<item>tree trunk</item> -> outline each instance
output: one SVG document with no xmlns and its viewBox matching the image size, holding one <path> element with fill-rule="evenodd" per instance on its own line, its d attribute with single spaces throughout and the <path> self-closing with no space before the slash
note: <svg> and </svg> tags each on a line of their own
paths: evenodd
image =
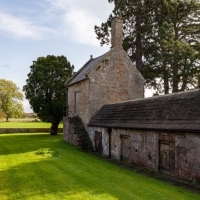
<svg viewBox="0 0 200 200">
<path fill-rule="evenodd" d="M 173 86 L 172 84 L 173 87 L 172 92 L 174 93 L 178 92 L 178 82 L 179 84 L 178 77 L 178 66 L 177 65 L 172 68 L 174 68 L 173 71 L 173 80 L 172 78 L 173 82 Z"/>
<path fill-rule="evenodd" d="M 164 92 L 165 94 L 169 94 L 169 81 L 168 78 L 169 80 L 168 76 L 168 72 L 165 68 L 164 73 Z"/>
<path fill-rule="evenodd" d="M 186 89 L 188 78 L 188 76 L 189 72 L 187 68 L 186 70 L 187 60 L 187 59 L 185 59 L 184 68 L 182 72 L 182 86 L 180 90 L 181 91 L 185 91 Z"/>
<path fill-rule="evenodd" d="M 162 63 L 163 73 L 164 87 L 164 94 L 169 94 L 169 79 L 167 67 L 166 57 L 165 59 L 166 49 L 165 51 L 164 47 L 162 47 L 162 61 L 163 59 Z"/>
<path fill-rule="evenodd" d="M 141 74 L 143 70 L 142 56 L 142 52 L 141 48 L 142 49 L 141 28 L 141 15 L 140 10 L 141 6 L 141 2 L 139 1 L 137 5 L 135 16 L 136 20 L 135 26 L 136 36 L 136 42 L 135 40 L 136 48 L 135 56 L 136 60 L 136 66 L 138 70 L 139 70 Z"/>
<path fill-rule="evenodd" d="M 9 120 L 9 116 L 7 114 L 6 118 L 6 122 L 10 121 Z"/>
<path fill-rule="evenodd" d="M 59 122 L 53 122 L 55 123 L 51 123 L 51 127 L 50 134 L 53 135 L 57 135 Z"/>
<path fill-rule="evenodd" d="M 172 84 L 173 87 L 172 92 L 175 93 L 179 91 L 179 84 L 180 80 L 179 79 L 179 71 L 178 73 L 179 69 L 178 71 L 179 67 L 178 62 L 179 49 L 179 45 L 175 43 L 174 50 L 174 57 L 173 55 L 174 59 L 173 66 L 172 65 L 173 69 L 173 75 L 172 82 L 173 86 Z M 176 27 L 176 23 L 174 23 L 174 30 L 175 34 L 174 38 L 174 42 L 178 41 L 178 29 Z"/>
</svg>

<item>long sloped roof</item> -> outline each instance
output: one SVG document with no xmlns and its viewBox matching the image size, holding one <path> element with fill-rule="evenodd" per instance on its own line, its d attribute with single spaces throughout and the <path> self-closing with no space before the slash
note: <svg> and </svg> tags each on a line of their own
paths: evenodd
<svg viewBox="0 0 200 200">
<path fill-rule="evenodd" d="M 105 54 L 103 55 L 93 59 L 91 59 L 87 62 L 85 64 L 81 69 L 79 69 L 77 73 L 68 81 L 67 80 L 66 86 L 68 86 L 81 81 L 87 78 L 86 75 L 90 70 L 90 69 L 98 63 L 105 55 Z"/>
<path fill-rule="evenodd" d="M 200 132 L 200 90 L 193 90 L 191 91 L 178 93 L 149 98 L 142 99 L 136 100 L 113 104 L 105 105 L 94 115 L 89 123 L 89 126 L 112 127 L 120 128 L 143 129 L 164 130 L 181 131 L 185 131 Z"/>
</svg>

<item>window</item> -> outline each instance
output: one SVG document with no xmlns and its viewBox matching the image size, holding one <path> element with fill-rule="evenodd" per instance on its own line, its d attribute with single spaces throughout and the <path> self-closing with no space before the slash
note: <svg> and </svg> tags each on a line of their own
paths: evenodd
<svg viewBox="0 0 200 200">
<path fill-rule="evenodd" d="M 80 96 L 80 92 L 78 91 L 76 91 L 75 93 L 74 100 L 75 98 L 74 103 L 74 112 L 77 116 L 79 113 L 79 104 L 80 98 L 79 100 Z"/>
</svg>

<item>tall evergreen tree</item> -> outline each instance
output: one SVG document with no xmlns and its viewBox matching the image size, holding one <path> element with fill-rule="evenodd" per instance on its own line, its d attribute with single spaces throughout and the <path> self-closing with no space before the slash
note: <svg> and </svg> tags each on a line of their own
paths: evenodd
<svg viewBox="0 0 200 200">
<path fill-rule="evenodd" d="M 63 107 L 66 103 L 66 94 L 65 81 L 73 75 L 74 71 L 74 66 L 69 62 L 65 56 L 60 56 L 48 55 L 45 57 L 40 57 L 36 59 L 30 67 L 30 72 L 26 81 L 26 85 L 24 85 L 23 90 L 25 92 L 25 96 L 28 100 L 33 110 L 37 115 L 43 122 L 51 122 L 51 128 L 50 135 L 56 135 L 58 130 L 58 126 L 61 121 L 62 123 L 63 115 Z"/>
<path fill-rule="evenodd" d="M 198 78 L 199 70 L 199 48 L 200 46 L 199 41 L 200 33 L 199 35 L 200 2 L 197 0 L 146 0 L 108 0 L 115 3 L 115 8 L 106 23 L 102 23 L 101 26 L 95 26 L 95 30 L 97 37 L 101 42 L 101 45 L 109 43 L 109 37 L 110 23 L 113 15 L 121 16 L 124 20 L 123 30 L 124 34 L 123 45 L 131 59 L 147 81 L 146 87 L 150 88 L 154 88 L 157 93 L 165 93 L 182 91 L 199 86 Z"/>
</svg>

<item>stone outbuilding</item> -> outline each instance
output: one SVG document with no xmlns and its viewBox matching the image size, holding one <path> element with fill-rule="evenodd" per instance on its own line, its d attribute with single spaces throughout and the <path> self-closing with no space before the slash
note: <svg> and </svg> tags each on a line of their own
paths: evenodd
<svg viewBox="0 0 200 200">
<path fill-rule="evenodd" d="M 117 159 L 126 160 L 132 163 L 138 164 L 160 172 L 175 176 L 182 179 L 195 180 L 200 181 L 200 98 L 200 89 L 191 91 L 149 98 L 135 100 L 119 103 L 104 105 L 92 118 L 89 123 L 89 131 L 90 137 L 96 150 L 100 151 L 104 154 Z"/>
<path fill-rule="evenodd" d="M 122 20 L 116 16 L 112 22 L 112 45 L 111 50 L 99 57 L 90 59 L 66 84 L 67 90 L 67 102 L 64 111 L 64 138 L 67 142 L 78 145 L 85 140 L 82 133 L 84 128 L 86 130 L 95 150 L 113 158 L 124 160 L 133 163 L 183 179 L 200 181 L 200 90 L 195 90 L 173 94 L 148 98 L 144 98 L 144 86 L 145 80 L 129 58 L 122 46 Z M 80 127 L 80 120 L 83 122 Z"/>
<path fill-rule="evenodd" d="M 88 130 L 88 124 L 92 116 L 105 104 L 115 103 L 144 97 L 144 86 L 145 80 L 137 69 L 132 62 L 126 53 L 123 49 L 122 44 L 122 21 L 119 17 L 115 17 L 112 22 L 112 30 L 111 34 L 112 40 L 112 45 L 111 50 L 99 57 L 95 58 L 91 57 L 89 61 L 66 83 L 67 89 L 67 117 L 64 117 L 64 136 L 65 140 L 76 145 L 78 141 L 79 143 L 78 135 L 74 133 L 75 125 L 75 121 L 68 119 L 78 115 L 81 118 L 83 123 L 86 130 Z"/>
</svg>

